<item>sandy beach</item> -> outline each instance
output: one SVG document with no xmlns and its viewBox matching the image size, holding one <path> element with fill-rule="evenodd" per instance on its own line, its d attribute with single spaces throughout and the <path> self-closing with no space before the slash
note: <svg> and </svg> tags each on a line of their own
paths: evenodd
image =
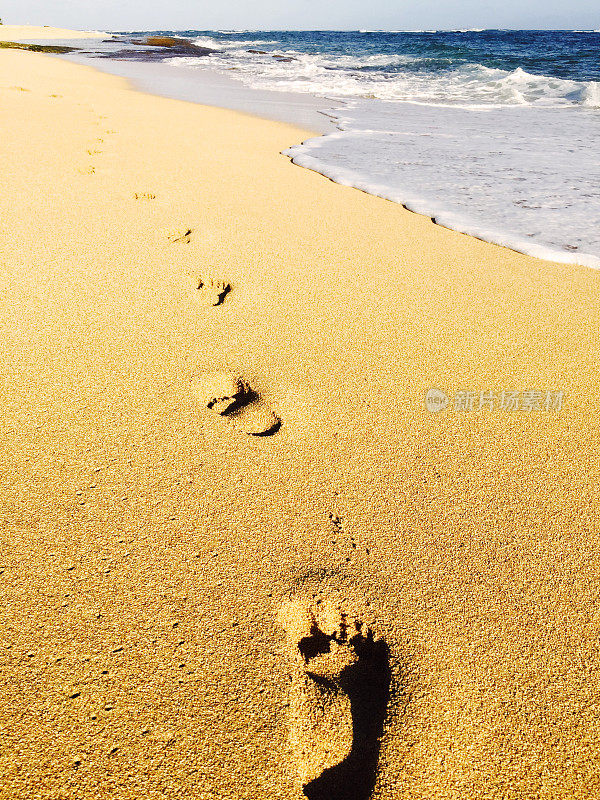
<svg viewBox="0 0 600 800">
<path fill-rule="evenodd" d="M 137 93 L 122 79 L 43 54 L 1 49 L 0 191 L 1 355 L 0 724 L 0 798 L 50 800 L 185 798 L 191 800 L 300 800 L 318 761 L 335 770 L 336 750 L 346 754 L 335 792 L 316 781 L 315 800 L 484 800 L 589 800 L 600 796 L 600 544 L 598 327 L 600 274 L 591 269 L 541 261 L 436 226 L 427 218 L 295 166 L 280 152 L 315 133 L 232 111 Z M 327 653 L 345 658 L 345 626 L 376 645 L 364 681 L 379 698 L 369 721 L 354 712 L 371 707 L 361 679 L 323 713 L 323 724 L 309 724 L 316 702 L 294 645 L 318 634 L 326 644 L 307 654 L 330 680 Z M 220 414 L 207 403 L 238 391 L 216 388 L 214 374 L 240 376 L 246 388 L 241 413 Z M 433 386 L 448 394 L 449 408 L 433 414 L 423 402 Z M 532 411 L 499 408 L 502 392 L 530 400 Z M 281 421 L 269 436 L 248 435 L 255 418 Z M 348 767 L 357 738 L 363 737 L 369 756 Z M 42 37 L 1 26 L 6 39 Z"/>
<path fill-rule="evenodd" d="M 55 40 L 78 39 L 99 39 L 107 37 L 104 32 L 92 31 L 79 31 L 47 26 L 15 25 L 4 24 L 0 26 L 0 41 L 22 41 Z"/>
</svg>

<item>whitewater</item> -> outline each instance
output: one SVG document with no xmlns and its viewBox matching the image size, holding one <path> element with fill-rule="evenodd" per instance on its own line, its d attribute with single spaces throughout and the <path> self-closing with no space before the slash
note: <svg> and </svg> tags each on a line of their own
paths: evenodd
<svg viewBox="0 0 600 800">
<path fill-rule="evenodd" d="M 322 99 L 323 110 L 332 121 L 331 131 L 285 151 L 295 164 L 317 171 L 335 181 L 399 203 L 416 212 L 430 216 L 440 225 L 545 259 L 600 268 L 600 58 L 599 32 L 462 30 L 405 32 L 182 31 L 177 33 L 212 51 L 208 56 L 169 59 L 168 69 L 216 70 L 251 89 L 306 94 Z"/>
</svg>

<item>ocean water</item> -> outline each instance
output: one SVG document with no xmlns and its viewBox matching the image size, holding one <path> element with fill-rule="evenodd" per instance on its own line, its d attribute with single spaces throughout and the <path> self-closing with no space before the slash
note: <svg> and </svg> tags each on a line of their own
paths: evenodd
<svg viewBox="0 0 600 800">
<path fill-rule="evenodd" d="M 439 224 L 539 257 L 600 268 L 600 32 L 472 31 L 354 32 L 186 31 L 179 34 L 215 51 L 204 57 L 169 58 L 167 67 L 220 70 L 249 88 L 310 94 L 323 100 L 323 110 L 332 120 L 331 133 L 310 139 L 286 152 L 295 163 L 317 171 L 341 183 L 390 199 L 435 219 Z"/>
</svg>

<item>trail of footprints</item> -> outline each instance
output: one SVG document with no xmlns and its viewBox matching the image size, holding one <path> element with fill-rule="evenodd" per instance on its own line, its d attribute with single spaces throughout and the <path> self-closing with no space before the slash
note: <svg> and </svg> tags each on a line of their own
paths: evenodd
<svg viewBox="0 0 600 800">
<path fill-rule="evenodd" d="M 375 786 L 380 744 L 389 698 L 391 676 L 387 644 L 364 621 L 357 605 L 321 580 L 314 585 L 293 593 L 277 612 L 277 622 L 285 631 L 290 683 L 288 723 L 290 748 L 294 758 L 299 788 L 307 800 L 368 800 Z M 213 414 L 225 419 L 238 429 L 255 436 L 268 436 L 279 431 L 282 422 L 241 376 L 227 372 L 201 373 L 191 378 L 191 388 L 200 404 Z M 227 281 L 213 277 L 201 277 L 197 286 L 205 302 L 212 306 L 221 305 L 231 288 Z M 194 234 L 191 227 L 164 230 L 170 244 L 188 244 Z M 345 535 L 342 517 L 330 511 L 329 520 L 334 536 Z M 354 537 L 350 536 L 351 548 L 356 549 Z"/>
<path fill-rule="evenodd" d="M 389 698 L 390 674 L 387 646 L 336 591 L 314 586 L 312 591 L 298 592 L 288 598 L 277 613 L 277 621 L 286 633 L 286 652 L 290 673 L 289 720 L 289 744 L 294 756 L 299 788 L 308 800 L 369 800 L 375 784 L 380 741 Z M 270 436 L 280 429 L 281 421 L 242 376 L 228 371 L 196 373 L 190 380 L 191 389 L 200 405 L 210 414 L 227 422 L 236 429 L 253 436 Z M 221 307 L 232 288 L 229 282 L 221 277 L 205 274 L 198 278 L 197 289 L 204 306 Z M 186 226 L 164 228 L 162 234 L 169 245 L 188 245 L 193 238 L 193 228 Z M 135 201 L 150 202 L 158 199 L 154 191 L 133 192 Z M 342 519 L 331 511 L 329 518 L 334 534 L 343 534 Z M 88 150 L 88 155 L 94 156 L 100 153 L 95 147 Z"/>
<path fill-rule="evenodd" d="M 105 141 L 104 136 L 117 134 L 117 131 L 113 129 L 106 129 L 102 131 L 103 136 L 98 136 L 92 145 L 86 149 L 86 154 L 93 158 L 101 154 L 105 151 L 98 148 L 98 145 L 104 145 Z M 79 169 L 79 173 L 91 175 L 96 173 L 96 164 L 89 164 Z M 95 124 L 101 126 L 107 124 L 102 121 L 107 119 L 106 115 L 96 115 Z M 92 113 L 94 113 L 93 109 L 87 106 L 86 110 Z M 63 96 L 54 94 L 49 97 L 58 98 Z M 151 196 L 147 196 L 147 199 L 154 199 L 155 195 Z M 135 195 L 137 200 L 137 195 Z"/>
<path fill-rule="evenodd" d="M 295 757 L 297 776 L 303 794 L 310 800 L 368 800 L 375 784 L 379 747 L 389 696 L 390 675 L 387 645 L 360 619 L 360 614 L 349 609 L 347 600 L 338 593 L 318 587 L 291 595 L 278 612 L 277 621 L 286 634 L 286 655 L 290 669 L 289 742 Z M 254 436 L 270 436 L 281 428 L 281 420 L 241 376 L 228 372 L 203 373 L 191 377 L 191 388 L 198 401 L 208 412 L 229 422 L 237 429 Z M 209 306 L 221 306 L 232 287 L 225 279 L 201 275 L 197 288 L 204 303 Z M 190 244 L 193 228 L 183 226 L 162 231 L 170 244 Z M 134 192 L 135 201 L 154 201 L 157 196 L 152 192 Z M 86 152 L 92 158 L 103 153 L 97 146 L 105 140 L 101 136 Z M 330 522 L 337 533 L 343 532 L 341 519 L 330 512 Z M 93 175 L 96 166 L 89 165 L 79 171 Z M 115 130 L 105 130 L 105 134 L 114 134 Z M 30 91 L 14 85 L 15 90 Z"/>
<path fill-rule="evenodd" d="M 232 424 L 234 428 L 253 436 L 269 436 L 277 432 L 281 426 L 281 421 L 254 389 L 241 376 L 228 372 L 211 372 L 194 375 L 191 379 L 191 389 L 199 403 L 216 417 L 221 418 Z M 203 275 L 198 278 L 197 288 L 202 304 L 213 307 L 222 305 L 232 287 L 228 281 L 208 275 Z M 168 244 L 179 245 L 190 244 L 194 230 L 189 226 L 165 227 L 161 232 Z M 136 201 L 154 201 L 157 196 L 152 192 L 136 192 L 132 195 Z"/>
<path fill-rule="evenodd" d="M 295 593 L 278 610 L 277 621 L 286 633 L 286 654 L 290 672 L 289 719 L 289 744 L 294 757 L 299 788 L 308 800 L 368 800 L 375 786 L 380 744 L 389 698 L 391 676 L 387 644 L 362 619 L 362 615 L 343 595 L 318 582 L 316 587 Z M 241 376 L 226 372 L 202 373 L 191 377 L 191 387 L 200 404 L 212 413 L 229 421 L 233 426 L 254 436 L 268 436 L 280 429 L 281 421 Z M 213 306 L 221 305 L 231 288 L 227 281 L 212 277 L 201 277 L 198 286 L 206 302 Z M 173 244 L 188 244 L 193 234 L 192 228 L 165 230 L 166 239 Z M 345 535 L 342 518 L 330 511 L 329 519 L 334 535 Z M 356 549 L 356 541 L 350 536 L 351 548 Z"/>
<path fill-rule="evenodd" d="M 191 380 L 191 388 L 200 404 L 216 416 L 223 418 L 237 429 L 253 436 L 269 436 L 277 432 L 281 426 L 281 421 L 261 398 L 241 376 L 228 372 L 212 372 L 194 375 Z M 197 286 L 203 304 L 214 307 L 222 305 L 231 288 L 230 283 L 223 279 L 210 276 L 200 276 Z M 178 245 L 189 244 L 193 235 L 193 228 L 186 226 L 163 229 L 163 234 L 169 243 Z M 150 195 L 135 195 L 141 198 Z"/>
</svg>

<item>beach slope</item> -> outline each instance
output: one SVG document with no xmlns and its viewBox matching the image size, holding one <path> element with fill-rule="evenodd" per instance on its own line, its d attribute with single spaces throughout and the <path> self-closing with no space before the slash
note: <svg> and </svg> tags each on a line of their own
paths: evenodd
<svg viewBox="0 0 600 800">
<path fill-rule="evenodd" d="M 600 696 L 598 634 L 600 623 L 598 271 L 535 260 L 436 226 L 430 220 L 292 165 L 280 151 L 314 134 L 289 125 L 135 92 L 123 80 L 43 54 L 4 49 L 0 53 L 0 264 L 1 536 L 0 543 L 0 797 L 60 800 L 180 798 L 286 800 L 303 797 L 368 799 L 592 798 L 600 795 Z M 424 398 L 434 386 L 449 398 L 445 410 L 429 411 Z"/>
</svg>

